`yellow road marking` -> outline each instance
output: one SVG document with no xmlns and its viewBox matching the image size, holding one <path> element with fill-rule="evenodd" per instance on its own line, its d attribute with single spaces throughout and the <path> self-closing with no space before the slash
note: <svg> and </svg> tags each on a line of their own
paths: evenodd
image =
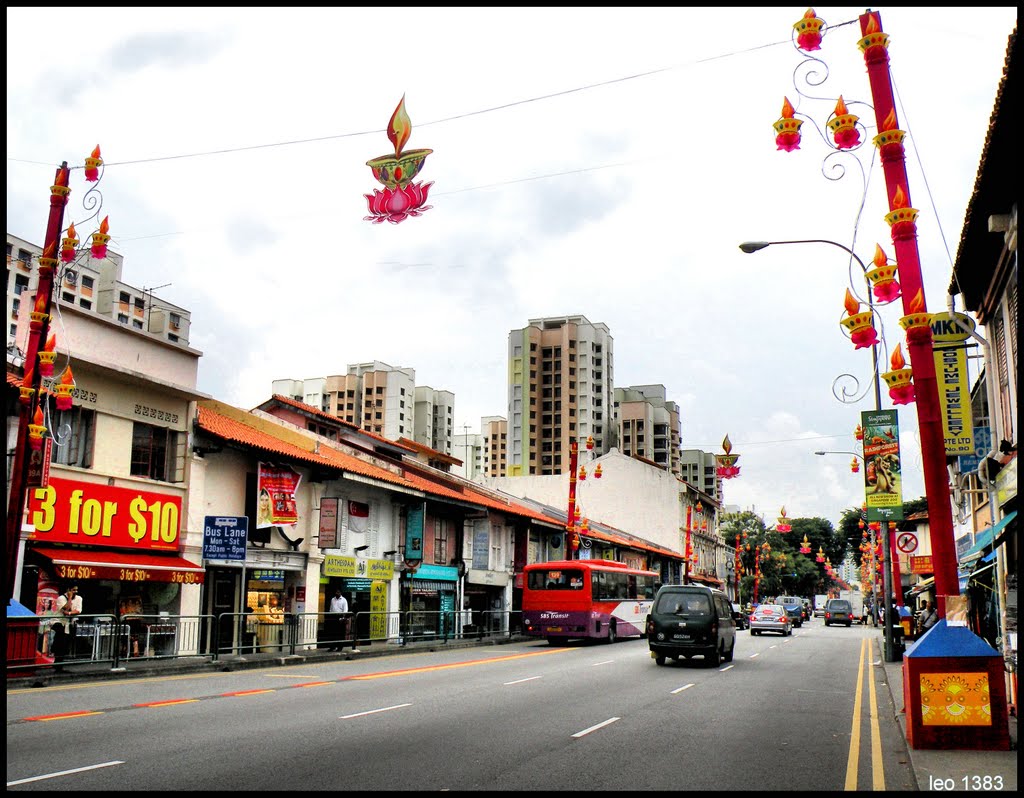
<svg viewBox="0 0 1024 798">
<path fill-rule="evenodd" d="M 198 702 L 198 699 L 171 699 L 171 700 L 134 704 L 133 707 L 140 708 L 149 708 L 170 706 L 174 705 Z"/>
<path fill-rule="evenodd" d="M 481 659 L 441 665 L 413 668 L 343 677 L 341 681 L 354 680 L 368 680 L 419 673 L 466 667 L 508 661 L 552 654 L 563 653 L 574 649 L 553 649 L 555 650 L 542 651 L 498 657 Z"/>
<path fill-rule="evenodd" d="M 856 791 L 859 759 L 861 712 L 861 707 L 863 692 L 863 675 L 867 638 L 862 638 L 861 648 L 857 674 L 857 681 L 851 733 L 851 738 L 844 789 L 848 791 Z"/>
<path fill-rule="evenodd" d="M 870 709 L 872 746 L 872 771 L 873 791 L 885 791 L 884 765 L 882 757 L 879 723 L 879 714 L 873 670 L 875 666 L 869 661 L 868 670 L 869 693 L 871 705 Z"/>
<path fill-rule="evenodd" d="M 27 721 L 47 721 L 71 719 L 94 715 L 105 714 L 100 711 L 80 711 L 78 712 L 64 713 L 58 714 L 38 716 L 23 718 Z"/>
</svg>

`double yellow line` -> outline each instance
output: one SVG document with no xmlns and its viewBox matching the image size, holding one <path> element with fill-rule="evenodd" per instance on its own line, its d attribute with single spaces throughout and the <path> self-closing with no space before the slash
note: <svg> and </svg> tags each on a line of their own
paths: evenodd
<svg viewBox="0 0 1024 798">
<path fill-rule="evenodd" d="M 860 744 L 864 676 L 866 671 L 869 688 L 870 704 L 872 785 L 873 791 L 885 791 L 884 767 L 882 757 L 878 707 L 875 684 L 872 672 L 872 665 L 869 659 L 871 642 L 866 635 L 862 640 L 858 670 L 855 703 L 852 722 L 851 738 L 845 782 L 845 791 L 857 791 Z"/>
</svg>

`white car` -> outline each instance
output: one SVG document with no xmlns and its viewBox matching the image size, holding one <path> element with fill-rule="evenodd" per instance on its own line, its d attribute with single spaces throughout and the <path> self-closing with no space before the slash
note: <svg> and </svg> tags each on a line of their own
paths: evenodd
<svg viewBox="0 0 1024 798">
<path fill-rule="evenodd" d="M 750 617 L 750 635 L 759 635 L 764 631 L 778 632 L 785 636 L 791 636 L 793 623 L 785 608 L 781 605 L 763 604 L 756 607 Z"/>
</svg>

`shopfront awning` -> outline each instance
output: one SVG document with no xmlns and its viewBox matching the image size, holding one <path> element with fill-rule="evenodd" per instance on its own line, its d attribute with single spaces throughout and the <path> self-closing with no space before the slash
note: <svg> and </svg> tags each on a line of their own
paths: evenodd
<svg viewBox="0 0 1024 798">
<path fill-rule="evenodd" d="M 717 588 L 722 588 L 724 583 L 719 579 L 710 576 L 699 574 L 688 574 L 687 579 L 693 581 Z"/>
<path fill-rule="evenodd" d="M 1006 516 L 994 525 L 976 535 L 975 543 L 960 559 L 961 564 L 971 562 L 975 559 L 987 549 L 992 546 L 993 542 L 1001 532 L 1015 520 L 1017 512 L 1013 511 Z"/>
<path fill-rule="evenodd" d="M 54 567 L 55 575 L 62 580 L 89 579 L 102 579 L 129 582 L 172 582 L 182 584 L 201 584 L 204 580 L 205 568 L 175 554 L 49 548 L 51 547 L 33 547 L 33 551 L 51 561 Z"/>
<path fill-rule="evenodd" d="M 908 594 L 909 597 L 914 597 L 934 586 L 934 577 L 931 577 L 918 583 L 912 587 Z"/>
</svg>

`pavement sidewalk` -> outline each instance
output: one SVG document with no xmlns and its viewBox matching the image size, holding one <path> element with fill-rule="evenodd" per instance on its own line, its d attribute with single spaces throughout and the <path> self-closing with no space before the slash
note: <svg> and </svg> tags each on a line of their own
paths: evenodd
<svg viewBox="0 0 1024 798">
<path fill-rule="evenodd" d="M 946 750 L 916 749 L 907 744 L 908 755 L 919 789 L 923 791 L 938 790 L 964 792 L 981 791 L 1017 791 L 1017 717 L 1012 714 L 1009 718 L 1010 751 Z M 905 740 L 907 719 L 904 705 L 902 660 L 887 663 L 883 653 L 883 638 L 880 634 L 874 638 L 875 665 L 883 665 L 886 679 L 896 712 L 896 716 Z"/>
</svg>

